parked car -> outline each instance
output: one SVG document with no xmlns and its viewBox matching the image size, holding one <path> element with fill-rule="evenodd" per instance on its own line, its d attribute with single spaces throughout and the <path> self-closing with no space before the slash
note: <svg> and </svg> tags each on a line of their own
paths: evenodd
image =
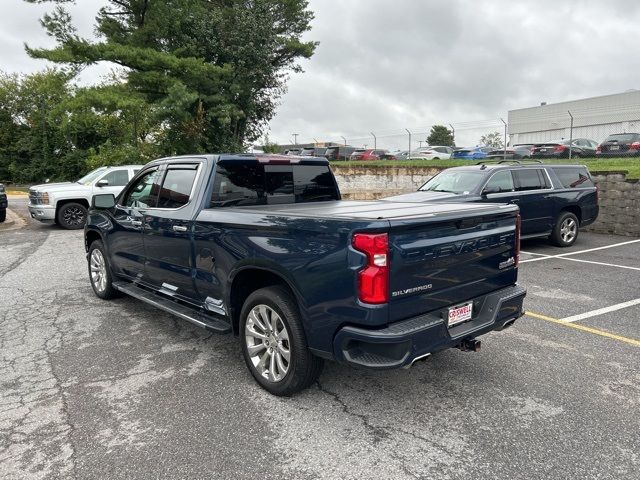
<svg viewBox="0 0 640 480">
<path fill-rule="evenodd" d="M 129 166 L 103 167 L 94 170 L 75 182 L 53 183 L 33 186 L 29 190 L 29 200 L 28 207 L 31 217 L 42 222 L 54 222 L 66 229 L 80 229 L 84 227 L 92 197 L 99 193 L 112 193 L 116 196 L 142 166 L 138 165 L 127 165 Z"/>
<path fill-rule="evenodd" d="M 394 160 L 397 158 L 386 150 L 376 149 L 356 149 L 350 156 L 350 161 L 359 161 L 382 160 L 386 159 L 390 160 Z"/>
<path fill-rule="evenodd" d="M 333 146 L 327 148 L 323 156 L 331 161 L 345 160 L 349 159 L 349 157 L 353 152 L 356 148 L 349 146 Z"/>
<path fill-rule="evenodd" d="M 612 157 L 635 156 L 640 155 L 640 133 L 622 133 L 610 135 L 596 148 L 596 157 Z"/>
<path fill-rule="evenodd" d="M 322 157 L 324 157 L 324 156 L 326 152 L 326 147 L 305 147 L 300 151 L 300 156 Z"/>
<path fill-rule="evenodd" d="M 407 150 L 403 150 L 405 151 L 398 151 L 394 153 L 394 157 L 395 156 L 397 160 L 406 160 L 409 158 L 410 154 L 411 153 Z"/>
<path fill-rule="evenodd" d="M 582 157 L 594 157 L 596 153 L 597 142 L 587 139 L 575 139 L 570 142 L 569 140 L 561 140 L 535 144 L 531 151 L 531 158 L 537 159 L 550 158 L 568 158 L 571 144 L 571 157 L 579 158 Z"/>
<path fill-rule="evenodd" d="M 505 153 L 505 149 L 496 149 L 489 152 L 486 157 L 488 159 L 506 159 L 504 160 L 523 159 L 530 158 L 533 145 L 531 144 L 518 144 L 511 147 L 507 147 Z"/>
<path fill-rule="evenodd" d="M 480 160 L 485 158 L 489 152 L 490 152 L 496 149 L 493 147 L 469 147 L 458 150 L 454 150 L 452 158 L 454 159 L 461 160 Z"/>
<path fill-rule="evenodd" d="M 384 200 L 403 202 L 450 202 L 509 203 L 519 205 L 522 219 L 522 238 L 548 237 L 553 244 L 562 247 L 569 247 L 576 241 L 580 228 L 593 223 L 597 218 L 599 210 L 597 189 L 586 166 L 569 165 L 515 164 L 485 164 L 446 169 L 429 180 L 416 192 L 387 198 Z"/>
<path fill-rule="evenodd" d="M 439 160 L 444 159 L 450 159 L 454 152 L 453 148 L 448 146 L 430 146 L 428 147 L 421 148 L 415 152 L 411 152 L 411 159 Z"/>
<path fill-rule="evenodd" d="M 302 148 L 291 148 L 293 149 L 289 149 L 285 150 L 284 154 L 286 155 L 293 156 L 299 156 L 302 152 Z"/>
<path fill-rule="evenodd" d="M 518 210 L 515 205 L 470 204 L 424 205 L 413 203 L 398 205 L 382 201 L 341 201 L 337 184 L 326 159 L 311 158 L 292 161 L 285 156 L 249 157 L 245 155 L 201 155 L 157 160 L 146 165 L 116 199 L 113 195 L 95 195 L 85 232 L 89 277 L 96 296 L 107 300 L 120 291 L 217 333 L 232 332 L 239 337 L 246 365 L 259 384 L 274 395 L 290 395 L 315 383 L 326 359 L 377 369 L 406 367 L 434 352 L 452 347 L 475 351 L 479 350 L 479 335 L 509 327 L 521 314 L 525 289 L 517 285 L 519 243 Z"/>
<path fill-rule="evenodd" d="M 8 207 L 8 201 L 6 193 L 5 186 L 4 185 L 0 183 L 0 223 L 4 222 L 6 219 L 6 211 Z"/>
</svg>

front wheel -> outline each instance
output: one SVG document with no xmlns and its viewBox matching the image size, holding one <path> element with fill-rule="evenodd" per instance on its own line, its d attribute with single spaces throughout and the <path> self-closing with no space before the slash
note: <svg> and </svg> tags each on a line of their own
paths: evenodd
<svg viewBox="0 0 640 480">
<path fill-rule="evenodd" d="M 560 247 L 569 247 L 574 244 L 578 236 L 579 230 L 579 221 L 576 215 L 570 212 L 563 212 L 558 218 L 555 225 L 550 239 L 553 244 Z"/>
<path fill-rule="evenodd" d="M 72 230 L 75 229 L 80 229 L 84 227 L 87 217 L 87 208 L 82 204 L 74 202 L 64 204 L 59 209 L 56 216 L 57 222 L 63 228 Z"/>
<path fill-rule="evenodd" d="M 241 312 L 239 329 L 244 359 L 251 373 L 259 385 L 273 395 L 282 396 L 289 396 L 307 388 L 317 380 L 323 368 L 323 360 L 315 356 L 309 351 L 300 315 L 295 300 L 289 291 L 280 285 L 257 290 L 250 295 L 245 302 Z"/>
<path fill-rule="evenodd" d="M 111 270 L 104 247 L 101 241 L 97 240 L 90 245 L 88 256 L 88 267 L 91 285 L 95 294 L 100 298 L 106 300 L 116 297 L 118 292 L 113 288 L 112 284 L 113 278 Z"/>
</svg>

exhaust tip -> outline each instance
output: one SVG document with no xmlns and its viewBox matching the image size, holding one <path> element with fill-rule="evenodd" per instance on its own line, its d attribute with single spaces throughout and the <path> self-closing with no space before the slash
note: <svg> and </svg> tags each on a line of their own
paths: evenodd
<svg viewBox="0 0 640 480">
<path fill-rule="evenodd" d="M 470 340 L 466 340 L 461 343 L 458 347 L 461 351 L 468 351 L 479 352 L 481 349 L 481 341 L 476 339 L 472 339 Z"/>
</svg>

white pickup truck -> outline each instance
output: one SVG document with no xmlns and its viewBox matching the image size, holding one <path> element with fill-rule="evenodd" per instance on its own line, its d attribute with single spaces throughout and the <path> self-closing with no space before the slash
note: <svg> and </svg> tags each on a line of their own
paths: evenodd
<svg viewBox="0 0 640 480">
<path fill-rule="evenodd" d="M 42 222 L 54 222 L 67 229 L 79 229 L 84 227 L 87 217 L 87 212 L 93 196 L 102 193 L 118 195 L 124 187 L 142 167 L 141 165 L 129 165 L 125 166 L 102 167 L 94 170 L 75 182 L 56 183 L 37 185 L 30 188 L 28 207 L 31 217 Z"/>
</svg>

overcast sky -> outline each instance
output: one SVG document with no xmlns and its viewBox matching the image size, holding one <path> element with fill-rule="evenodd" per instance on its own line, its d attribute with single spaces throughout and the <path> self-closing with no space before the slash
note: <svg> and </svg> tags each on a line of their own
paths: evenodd
<svg viewBox="0 0 640 480">
<path fill-rule="evenodd" d="M 414 134 L 414 140 L 422 139 L 428 126 L 435 123 L 455 124 L 457 144 L 476 144 L 481 132 L 501 129 L 499 119 L 511 109 L 618 92 L 640 87 L 640 57 L 637 53 L 640 37 L 640 2 L 629 0 L 554 1 L 550 0 L 486 1 L 460 0 L 310 0 L 310 6 L 316 17 L 307 38 L 321 42 L 315 56 L 303 63 L 304 73 L 293 75 L 276 117 L 271 123 L 270 139 L 288 144 L 292 133 L 299 133 L 298 141 L 341 141 L 343 135 L 354 145 L 373 144 L 368 132 L 378 133 L 378 145 L 392 149 L 404 147 L 408 142 L 401 132 L 408 127 Z M 41 69 L 45 63 L 29 59 L 22 48 L 25 41 L 34 46 L 50 45 L 51 41 L 43 32 L 37 20 L 50 6 L 32 5 L 19 0 L 2 0 L 4 13 L 0 18 L 0 67 L 6 71 L 27 72 Z M 102 0 L 78 0 L 72 12 L 84 35 L 91 35 L 93 18 Z M 83 82 L 91 82 L 109 69 L 104 66 L 84 73 Z"/>
</svg>

